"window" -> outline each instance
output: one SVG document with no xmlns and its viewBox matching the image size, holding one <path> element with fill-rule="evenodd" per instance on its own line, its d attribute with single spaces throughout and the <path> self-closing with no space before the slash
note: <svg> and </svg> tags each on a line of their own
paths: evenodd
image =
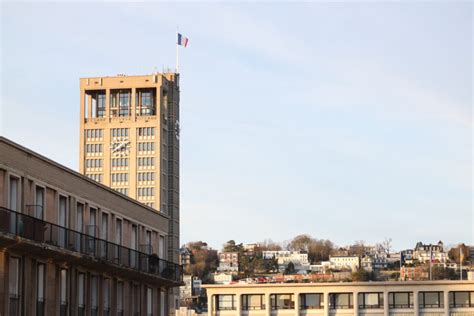
<svg viewBox="0 0 474 316">
<path fill-rule="evenodd" d="M 128 195 L 128 189 L 126 188 L 114 188 L 114 190 L 117 190 L 115 191 L 122 193 L 120 194 Z"/>
<path fill-rule="evenodd" d="M 84 221 L 84 205 L 81 203 L 77 203 L 76 212 L 76 231 L 80 233 L 84 232 L 83 231 Z M 76 250 L 81 251 L 82 249 L 81 245 L 81 241 L 82 237 L 81 234 L 75 234 L 76 236 Z"/>
<path fill-rule="evenodd" d="M 216 298 L 217 303 L 216 306 L 216 310 L 235 310 L 236 308 L 235 303 L 235 295 L 217 295 Z"/>
<path fill-rule="evenodd" d="M 84 316 L 85 314 L 85 274 L 83 273 L 79 273 L 78 275 L 77 284 L 78 290 L 77 288 L 78 300 L 78 316 Z"/>
<path fill-rule="evenodd" d="M 138 181 L 154 181 L 155 177 L 155 173 L 153 172 L 139 172 L 137 175 Z"/>
<path fill-rule="evenodd" d="M 150 197 L 154 196 L 154 188 L 150 187 L 146 188 L 137 188 L 137 193 L 138 197 Z"/>
<path fill-rule="evenodd" d="M 11 210 L 19 212 L 20 210 L 20 198 L 19 194 L 20 194 L 19 178 L 11 176 L 10 179 L 10 188 L 9 203 L 9 207 Z"/>
<path fill-rule="evenodd" d="M 155 143 L 153 142 L 139 142 L 138 145 L 138 151 L 141 152 L 153 152 L 155 149 Z"/>
<path fill-rule="evenodd" d="M 112 178 L 112 182 L 128 182 L 128 173 L 115 173 L 111 175 Z"/>
<path fill-rule="evenodd" d="M 140 286 L 134 284 L 132 287 L 132 314 L 133 316 L 137 316 L 140 315 Z"/>
<path fill-rule="evenodd" d="M 101 239 L 107 241 L 108 239 L 108 214 L 104 213 L 102 213 L 101 227 L 100 236 Z M 107 243 L 105 242 L 100 242 L 100 246 L 101 252 L 102 257 L 107 257 Z"/>
<path fill-rule="evenodd" d="M 60 316 L 66 316 L 67 314 L 68 299 L 67 290 L 68 285 L 67 278 L 67 270 L 65 269 L 61 269 L 60 272 Z"/>
<path fill-rule="evenodd" d="M 155 134 L 155 128 L 153 127 L 141 127 L 143 128 L 138 128 L 138 135 L 139 137 L 150 136 L 154 136 Z"/>
<path fill-rule="evenodd" d="M 329 296 L 329 308 L 332 309 L 348 309 L 353 308 L 353 294 L 351 293 L 330 293 Z"/>
<path fill-rule="evenodd" d="M 422 308 L 442 308 L 444 305 L 443 301 L 444 297 L 443 296 L 443 292 L 419 292 L 419 307 Z"/>
<path fill-rule="evenodd" d="M 20 259 L 15 257 L 10 257 L 9 260 L 8 280 L 9 284 L 9 315 L 15 316 L 20 314 L 20 307 L 21 282 L 20 275 L 21 277 L 20 270 Z"/>
<path fill-rule="evenodd" d="M 105 278 L 103 281 L 103 316 L 109 316 L 110 314 L 110 280 L 109 278 Z"/>
<path fill-rule="evenodd" d="M 264 310 L 265 308 L 265 296 L 262 294 L 245 294 L 247 295 L 242 295 L 242 310 Z"/>
<path fill-rule="evenodd" d="M 294 309 L 295 305 L 294 301 L 293 294 L 271 294 L 270 298 L 271 304 L 271 310 L 290 309 Z"/>
<path fill-rule="evenodd" d="M 124 313 L 123 304 L 124 295 L 123 297 L 124 285 L 124 283 L 120 281 L 118 282 L 117 283 L 117 293 L 116 297 L 117 307 L 117 312 L 118 316 L 123 316 Z"/>
<path fill-rule="evenodd" d="M 103 117 L 105 116 L 105 112 L 106 98 L 105 92 L 101 91 L 102 92 L 97 92 L 97 117 Z"/>
<path fill-rule="evenodd" d="M 91 281 L 91 316 L 97 316 L 98 314 L 98 277 L 96 276 L 91 276 L 90 283 Z"/>
<path fill-rule="evenodd" d="M 322 293 L 310 293 L 306 294 L 300 294 L 300 309 L 319 309 L 323 308 L 324 303 L 323 305 L 324 300 L 323 295 Z"/>
<path fill-rule="evenodd" d="M 42 316 L 44 315 L 45 303 L 45 264 L 38 264 L 37 267 L 37 272 L 36 293 L 36 315 L 38 316 Z"/>
<path fill-rule="evenodd" d="M 103 159 L 86 159 L 86 168 L 102 168 L 103 163 Z"/>
<path fill-rule="evenodd" d="M 375 293 L 360 293 L 358 294 L 358 298 L 359 308 L 362 309 L 372 309 L 383 308 L 384 303 L 383 302 L 383 294 L 382 292 L 379 292 Z"/>
<path fill-rule="evenodd" d="M 97 228 L 96 220 L 97 210 L 94 208 L 90 208 L 90 217 L 89 226 L 89 230 L 88 234 L 94 237 L 96 236 L 96 232 Z"/>
<path fill-rule="evenodd" d="M 128 158 L 113 158 L 112 161 L 112 167 L 128 167 Z"/>
<path fill-rule="evenodd" d="M 130 248 L 135 251 L 131 251 L 130 254 L 130 258 L 131 266 L 134 267 L 136 266 L 137 260 L 137 252 L 134 250 L 137 250 L 138 237 L 138 233 L 137 226 L 132 224 Z"/>
<path fill-rule="evenodd" d="M 152 289 L 151 288 L 147 288 L 147 316 L 153 316 L 153 302 L 152 297 L 153 297 L 152 293 Z"/>
<path fill-rule="evenodd" d="M 152 252 L 152 246 L 151 235 L 151 231 L 149 231 L 147 230 L 145 235 L 146 239 L 146 252 L 147 254 L 151 254 Z"/>
<path fill-rule="evenodd" d="M 35 194 L 35 209 L 34 216 L 39 219 L 43 219 L 44 213 L 44 188 L 37 186 L 36 185 Z"/>
<path fill-rule="evenodd" d="M 95 139 L 95 140 L 99 139 L 103 137 L 103 130 L 101 129 L 86 129 L 85 132 L 85 137 L 88 139 Z"/>
<path fill-rule="evenodd" d="M 86 176 L 95 181 L 101 183 L 103 180 L 103 175 L 101 174 L 86 174 Z"/>
<path fill-rule="evenodd" d="M 413 293 L 411 292 L 390 292 L 389 295 L 389 307 L 392 308 L 413 308 Z"/>
<path fill-rule="evenodd" d="M 128 137 L 129 135 L 129 129 L 127 128 L 114 128 L 110 130 L 112 131 L 111 132 L 112 138 L 123 137 Z"/>
<path fill-rule="evenodd" d="M 58 227 L 59 233 L 59 245 L 63 247 L 65 247 L 67 234 L 66 235 L 67 221 L 67 203 L 68 199 L 64 196 L 60 196 L 59 199 L 59 210 L 58 225 L 61 227 Z"/>
<path fill-rule="evenodd" d="M 144 166 L 148 167 L 149 166 L 154 166 L 155 158 L 153 157 L 138 157 L 137 160 L 138 166 Z"/>
<path fill-rule="evenodd" d="M 474 291 L 452 291 L 454 292 L 449 292 L 449 295 L 450 307 L 474 307 Z"/>
<path fill-rule="evenodd" d="M 86 144 L 86 153 L 102 153 L 103 145 L 101 144 Z"/>
</svg>

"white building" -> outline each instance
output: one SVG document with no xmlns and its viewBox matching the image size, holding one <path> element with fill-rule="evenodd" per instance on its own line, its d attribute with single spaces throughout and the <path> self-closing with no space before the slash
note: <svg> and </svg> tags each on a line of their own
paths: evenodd
<svg viewBox="0 0 474 316">
<path fill-rule="evenodd" d="M 331 268 L 331 264 L 330 261 L 323 261 L 319 264 L 310 265 L 309 269 L 311 272 L 320 273 L 324 273 Z"/>
<path fill-rule="evenodd" d="M 356 271 L 360 266 L 360 258 L 357 256 L 330 256 L 329 260 L 331 265 L 331 268 L 339 270 L 351 269 L 349 270 Z"/>
<path fill-rule="evenodd" d="M 291 261 L 294 265 L 296 270 L 310 270 L 310 265 L 308 259 L 308 253 L 303 253 L 296 251 L 263 251 L 262 254 L 263 258 L 268 260 L 273 258 L 277 260 L 279 266 L 279 270 L 284 270 L 288 265 Z"/>
<path fill-rule="evenodd" d="M 446 263 L 448 258 L 447 254 L 444 250 L 444 246 L 441 240 L 436 244 L 424 244 L 421 242 L 417 243 L 413 252 L 413 260 L 417 260 L 421 263 L 430 262 L 430 257 L 432 261 L 442 263 Z"/>
<path fill-rule="evenodd" d="M 213 279 L 215 284 L 229 284 L 231 283 L 233 279 L 232 274 L 228 273 L 214 273 L 213 275 Z"/>
</svg>

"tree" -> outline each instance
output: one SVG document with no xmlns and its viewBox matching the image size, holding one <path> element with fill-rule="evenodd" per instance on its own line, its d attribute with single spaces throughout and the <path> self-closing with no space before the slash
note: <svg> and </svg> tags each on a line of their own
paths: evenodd
<svg viewBox="0 0 474 316">
<path fill-rule="evenodd" d="M 357 240 L 354 245 L 350 246 L 350 253 L 351 255 L 355 255 L 361 258 L 362 257 L 365 255 L 366 251 L 365 252 L 366 247 L 365 246 L 365 242 L 362 240 Z"/>
<path fill-rule="evenodd" d="M 376 276 L 374 272 L 369 272 L 361 268 L 355 272 L 352 273 L 352 280 L 355 281 L 372 281 L 376 280 Z"/>
<path fill-rule="evenodd" d="M 243 252 L 243 245 L 242 243 L 238 244 L 233 240 L 229 240 L 228 242 L 223 245 L 223 251 L 226 252 Z"/>
<path fill-rule="evenodd" d="M 302 234 L 304 235 L 299 235 L 294 238 L 293 239 L 289 244 L 289 250 L 296 251 L 301 251 L 308 252 L 310 245 L 313 243 L 314 239 L 310 236 L 306 234 Z"/>
<path fill-rule="evenodd" d="M 329 260 L 329 257 L 332 252 L 334 248 L 334 247 L 333 243 L 329 240 L 318 239 L 314 239 L 312 243 L 310 244 L 308 252 L 308 257 L 310 262 L 313 263 L 318 262 L 325 261 Z"/>
<path fill-rule="evenodd" d="M 448 253 L 448 257 L 455 262 L 459 264 L 460 262 L 461 249 L 462 249 L 463 259 L 461 263 L 466 264 L 470 257 L 470 248 L 468 247 L 463 243 L 464 244 L 460 244 L 455 247 L 451 248 Z"/>
<path fill-rule="evenodd" d="M 381 243 L 382 248 L 387 255 L 387 257 L 390 253 L 392 246 L 392 238 L 388 238 L 386 237 L 382 243 L 382 245 Z"/>
<path fill-rule="evenodd" d="M 281 245 L 275 242 L 270 239 L 267 239 L 260 243 L 258 248 L 257 251 L 275 251 L 282 250 L 282 249 Z"/>
<path fill-rule="evenodd" d="M 295 267 L 293 263 L 293 262 L 290 261 L 285 269 L 284 274 L 295 274 Z"/>
</svg>

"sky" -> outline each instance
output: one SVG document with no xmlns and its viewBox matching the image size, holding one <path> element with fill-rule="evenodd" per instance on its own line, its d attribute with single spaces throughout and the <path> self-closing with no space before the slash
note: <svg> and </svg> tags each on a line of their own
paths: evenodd
<svg viewBox="0 0 474 316">
<path fill-rule="evenodd" d="M 396 249 L 414 247 L 416 242 L 453 244 L 463 242 L 474 244 L 472 130 L 473 52 L 473 4 L 469 2 L 231 2 L 192 2 L 172 3 L 142 2 L 3 2 L 1 6 L 1 89 L 0 134 L 78 171 L 79 141 L 79 78 L 120 74 L 140 75 L 175 67 L 176 28 L 189 38 L 189 47 L 180 50 L 181 96 L 181 242 L 204 240 L 217 249 L 230 238 L 246 244 L 265 240 L 286 241 L 300 234 L 331 240 L 341 246 L 360 240 L 373 244 L 391 238 Z"/>
</svg>

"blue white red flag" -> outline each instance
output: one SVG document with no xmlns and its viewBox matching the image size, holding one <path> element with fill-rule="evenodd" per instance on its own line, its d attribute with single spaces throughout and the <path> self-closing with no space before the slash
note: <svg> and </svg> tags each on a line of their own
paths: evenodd
<svg viewBox="0 0 474 316">
<path fill-rule="evenodd" d="M 182 46 L 187 47 L 189 40 L 188 38 L 184 36 L 180 33 L 178 33 L 177 44 Z"/>
</svg>

